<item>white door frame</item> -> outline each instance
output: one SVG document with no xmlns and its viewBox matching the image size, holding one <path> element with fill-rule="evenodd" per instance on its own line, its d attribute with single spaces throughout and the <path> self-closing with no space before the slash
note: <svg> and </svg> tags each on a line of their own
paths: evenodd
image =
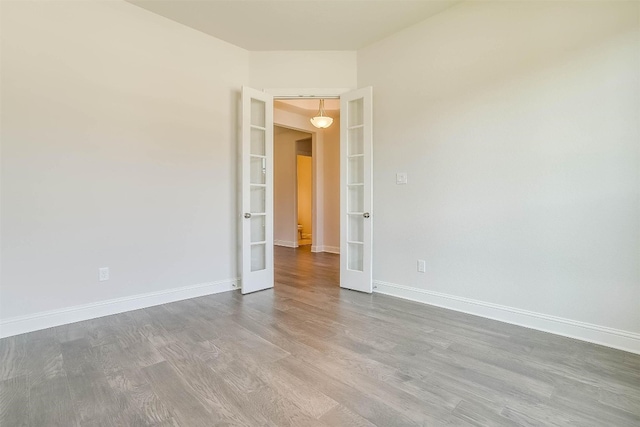
<svg viewBox="0 0 640 427">
<path fill-rule="evenodd" d="M 303 89 L 264 89 L 265 92 L 273 96 L 274 100 L 281 99 L 319 99 L 336 98 L 340 99 L 342 95 L 354 91 L 354 89 L 346 88 L 324 89 L 307 88 Z M 319 225 L 319 221 L 316 214 L 319 210 L 324 208 L 320 195 L 323 191 L 320 181 L 317 177 L 318 172 L 322 169 L 322 157 L 321 152 L 318 148 L 317 140 L 318 132 L 307 129 L 295 129 L 312 133 L 313 169 L 313 196 L 314 212 L 312 220 L 314 232 L 314 237 L 323 235 L 324 230 Z M 317 242 L 315 251 L 320 252 L 324 243 L 323 238 L 313 239 Z M 342 233 L 345 228 L 345 219 L 341 213 L 340 218 L 340 228 Z M 345 184 L 341 166 L 340 183 L 340 189 Z M 348 255 L 341 250 L 340 253 L 342 270 L 343 258 Z M 340 133 L 340 144 L 346 143 L 343 139 L 342 130 Z M 281 125 L 275 121 L 275 113 L 274 116 L 274 124 Z M 341 199 L 341 210 L 343 202 Z M 342 245 L 342 235 L 341 237 L 341 247 Z M 342 155 L 342 146 L 341 148 L 341 157 Z M 311 250 L 314 251 L 313 245 Z"/>
</svg>

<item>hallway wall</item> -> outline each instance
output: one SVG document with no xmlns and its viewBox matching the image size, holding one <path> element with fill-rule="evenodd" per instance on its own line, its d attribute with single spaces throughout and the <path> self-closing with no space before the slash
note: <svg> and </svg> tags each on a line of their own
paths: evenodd
<svg viewBox="0 0 640 427">
<path fill-rule="evenodd" d="M 297 227 L 296 216 L 298 208 L 296 201 L 296 182 L 297 176 L 296 141 L 308 138 L 310 134 L 276 126 L 274 134 L 274 244 L 282 246 L 295 247 L 297 239 Z"/>
</svg>

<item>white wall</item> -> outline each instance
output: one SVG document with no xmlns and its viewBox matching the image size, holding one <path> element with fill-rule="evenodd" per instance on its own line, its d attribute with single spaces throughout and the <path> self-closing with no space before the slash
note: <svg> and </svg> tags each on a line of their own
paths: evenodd
<svg viewBox="0 0 640 427">
<path fill-rule="evenodd" d="M 357 53 L 353 51 L 260 51 L 250 53 L 250 67 L 251 71 L 250 82 L 251 86 L 258 89 L 271 88 L 357 88 Z"/>
<path fill-rule="evenodd" d="M 236 106 L 239 88 L 248 81 L 248 52 L 124 2 L 2 2 L 2 105 L 1 234 L 2 264 L 0 306 L 0 320 L 78 305 L 198 284 L 236 280 L 235 229 Z M 110 267 L 111 280 L 98 283 L 98 267 Z"/>
<path fill-rule="evenodd" d="M 639 2 L 466 2 L 358 52 L 358 85 L 374 85 L 374 278 L 380 281 L 636 333 L 640 332 L 640 126 Z M 408 172 L 409 185 L 395 186 L 395 172 Z M 426 259 L 427 274 L 416 273 L 416 259 Z"/>
</svg>

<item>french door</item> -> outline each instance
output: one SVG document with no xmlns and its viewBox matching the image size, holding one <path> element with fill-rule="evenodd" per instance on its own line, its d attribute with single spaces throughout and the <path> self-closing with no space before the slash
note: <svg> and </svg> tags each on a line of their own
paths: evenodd
<svg viewBox="0 0 640 427">
<path fill-rule="evenodd" d="M 241 125 L 242 131 L 241 150 L 242 186 L 242 293 L 244 294 L 274 287 L 273 230 L 273 97 L 269 94 L 243 86 L 242 91 L 242 116 Z"/>
<path fill-rule="evenodd" d="M 368 293 L 372 291 L 372 88 L 368 87 L 340 95 L 340 98 L 340 252 L 340 287 Z M 273 225 L 273 95 L 243 86 L 242 93 L 242 132 L 241 155 L 242 182 L 242 294 L 274 287 Z"/>
<path fill-rule="evenodd" d="M 368 293 L 372 293 L 372 119 L 372 87 L 367 87 L 344 94 L 340 97 L 341 157 L 340 200 L 341 219 L 340 224 L 340 287 Z"/>
</svg>

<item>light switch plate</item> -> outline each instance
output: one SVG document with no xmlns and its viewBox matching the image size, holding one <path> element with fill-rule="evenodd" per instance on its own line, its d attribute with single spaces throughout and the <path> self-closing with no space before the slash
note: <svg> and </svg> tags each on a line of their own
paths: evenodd
<svg viewBox="0 0 640 427">
<path fill-rule="evenodd" d="M 426 264 L 425 260 L 418 260 L 417 263 L 417 268 L 418 272 L 422 272 L 422 273 L 426 272 Z"/>
<path fill-rule="evenodd" d="M 397 173 L 396 176 L 396 184 L 398 185 L 402 185 L 407 184 L 407 178 L 408 180 L 407 173 Z"/>
<path fill-rule="evenodd" d="M 101 268 L 99 268 L 99 281 L 104 281 L 109 280 L 109 268 L 105 267 Z"/>
</svg>

